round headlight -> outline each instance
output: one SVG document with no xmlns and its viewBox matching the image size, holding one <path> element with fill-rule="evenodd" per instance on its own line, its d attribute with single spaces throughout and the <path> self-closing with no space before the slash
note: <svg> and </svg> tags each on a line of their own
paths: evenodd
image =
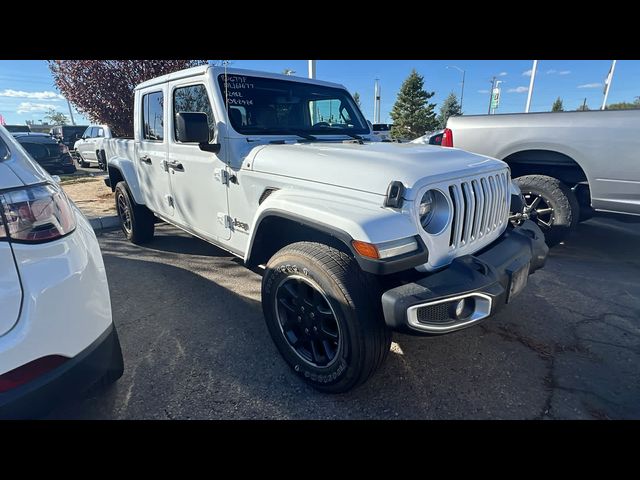
<svg viewBox="0 0 640 480">
<path fill-rule="evenodd" d="M 429 189 L 423 195 L 417 207 L 419 220 L 422 227 L 427 233 L 434 235 L 440 234 L 445 228 L 450 218 L 451 212 L 449 204 L 444 194 L 440 191 L 436 189 Z"/>
<path fill-rule="evenodd" d="M 419 208 L 419 214 L 420 222 L 423 228 L 426 228 L 432 220 L 434 211 L 435 203 L 435 196 L 433 190 L 428 190 L 423 196 L 420 203 Z"/>
</svg>

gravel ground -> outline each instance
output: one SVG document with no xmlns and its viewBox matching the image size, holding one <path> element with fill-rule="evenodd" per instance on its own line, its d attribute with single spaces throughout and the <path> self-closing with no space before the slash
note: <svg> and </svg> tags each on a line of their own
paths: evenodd
<svg viewBox="0 0 640 480">
<path fill-rule="evenodd" d="M 95 217 L 116 215 L 114 195 L 109 187 L 106 186 L 102 177 L 93 178 L 89 177 L 83 177 L 75 179 L 67 180 L 63 181 L 62 186 L 67 194 L 75 203 L 82 212 L 89 218 Z"/>
</svg>

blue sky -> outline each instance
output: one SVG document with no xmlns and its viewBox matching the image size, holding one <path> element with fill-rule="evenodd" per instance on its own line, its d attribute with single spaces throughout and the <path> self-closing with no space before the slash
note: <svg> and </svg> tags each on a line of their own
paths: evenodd
<svg viewBox="0 0 640 480">
<path fill-rule="evenodd" d="M 374 79 L 379 78 L 382 91 L 381 122 L 391 122 L 389 114 L 401 84 L 414 67 L 424 77 L 426 90 L 437 92 L 431 101 L 439 104 L 452 91 L 460 95 L 462 73 L 446 65 L 454 65 L 466 71 L 463 108 L 465 114 L 483 114 L 487 112 L 491 77 L 495 75 L 502 82 L 501 103 L 497 113 L 523 112 L 525 107 L 530 77 L 526 74 L 532 67 L 532 60 L 318 60 L 317 65 L 317 78 L 344 84 L 352 93 L 359 92 L 365 116 L 373 121 Z M 566 109 L 574 109 L 586 99 L 590 109 L 600 108 L 603 97 L 603 83 L 611 65 L 611 60 L 540 60 L 534 88 L 531 111 L 548 111 L 556 98 L 561 96 Z M 8 123 L 24 124 L 25 120 L 42 120 L 49 105 L 68 115 L 67 102 L 58 96 L 45 61 L 27 60 L 23 61 L 0 61 L 0 112 Z M 640 60 L 618 60 L 608 102 L 631 101 L 640 94 Z M 233 67 L 277 72 L 292 68 L 299 76 L 307 76 L 307 60 L 231 60 Z M 85 119 L 74 111 L 76 123 L 88 123 Z"/>
</svg>

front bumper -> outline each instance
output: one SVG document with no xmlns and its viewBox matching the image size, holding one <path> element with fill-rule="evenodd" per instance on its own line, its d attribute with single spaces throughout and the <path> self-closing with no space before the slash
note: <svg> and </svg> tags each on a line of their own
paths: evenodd
<svg viewBox="0 0 640 480">
<path fill-rule="evenodd" d="M 0 419 L 20 419 L 37 418 L 43 416 L 62 401 L 86 390 L 107 375 L 113 380 L 121 376 L 123 369 L 123 362 L 120 344 L 115 326 L 113 324 L 88 347 L 73 358 L 69 359 L 59 366 L 27 383 L 6 392 L 0 394 Z"/>
<path fill-rule="evenodd" d="M 511 300 L 512 292 L 529 275 L 544 265 L 548 251 L 543 233 L 533 221 L 525 221 L 521 226 L 507 231 L 488 247 L 474 254 L 456 258 L 446 269 L 428 275 L 417 281 L 388 290 L 382 296 L 382 305 L 386 324 L 394 330 L 409 333 L 438 334 L 447 333 L 471 326 L 495 313 Z M 457 317 L 454 308 L 462 300 L 465 307 Z"/>
</svg>

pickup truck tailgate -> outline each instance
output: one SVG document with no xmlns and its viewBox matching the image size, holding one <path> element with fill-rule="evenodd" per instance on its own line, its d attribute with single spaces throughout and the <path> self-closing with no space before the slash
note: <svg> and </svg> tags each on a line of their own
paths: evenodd
<svg viewBox="0 0 640 480">
<path fill-rule="evenodd" d="M 0 337 L 8 332 L 17 321 L 20 311 L 22 299 L 22 292 L 21 285 L 10 244 L 5 240 L 0 240 Z M 0 228 L 4 228 L 0 222 Z"/>
</svg>

